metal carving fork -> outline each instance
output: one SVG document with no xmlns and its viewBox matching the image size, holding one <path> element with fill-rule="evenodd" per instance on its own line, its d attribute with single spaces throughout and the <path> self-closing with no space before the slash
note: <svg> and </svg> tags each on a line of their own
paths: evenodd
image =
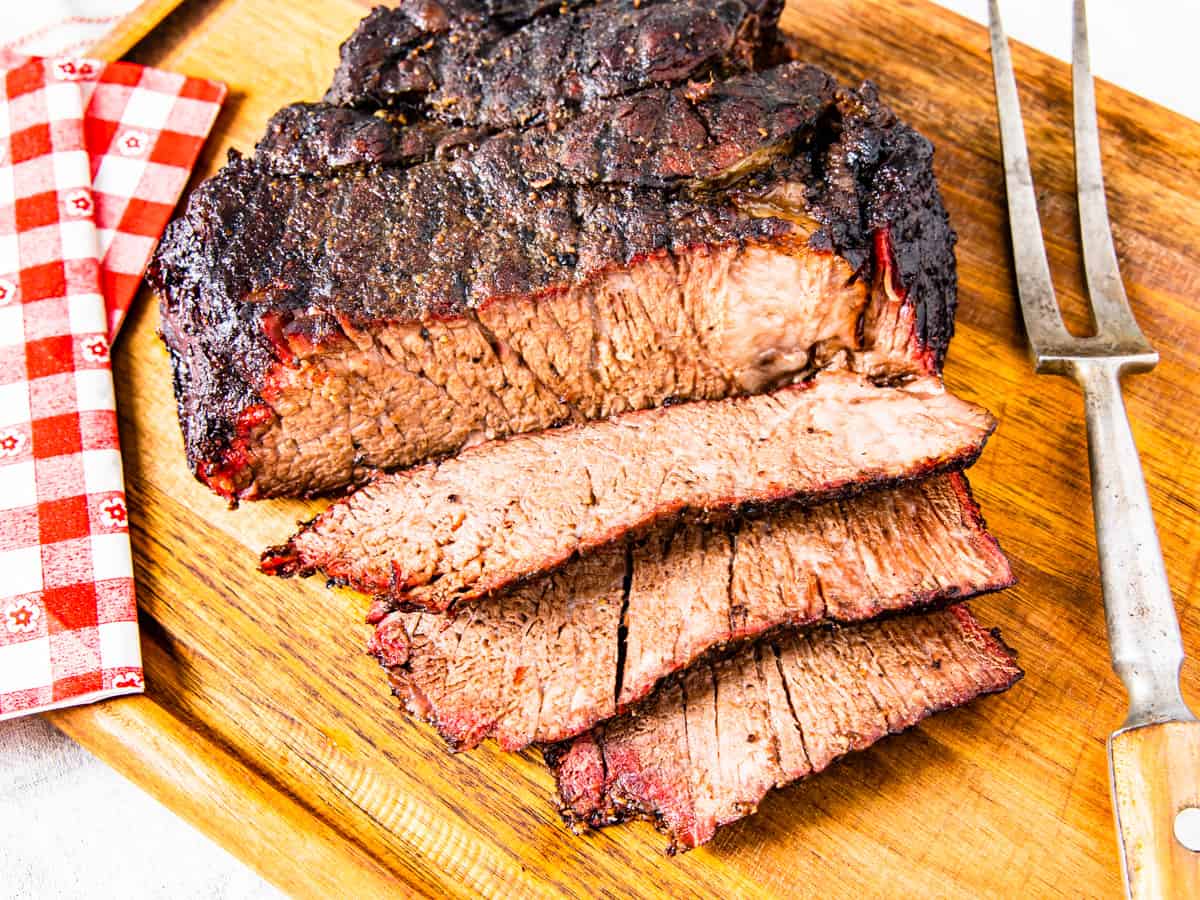
<svg viewBox="0 0 1200 900">
<path fill-rule="evenodd" d="M 1110 783 L 1125 887 L 1130 897 L 1200 897 L 1200 725 L 1181 696 L 1179 677 L 1184 651 L 1139 458 L 1121 395 L 1120 376 L 1152 370 L 1159 358 L 1135 322 L 1121 280 L 1106 209 L 1084 0 L 1074 2 L 1073 73 L 1075 162 L 1084 267 L 1096 334 L 1075 338 L 1065 329 L 1055 296 L 1045 253 L 1012 63 L 996 0 L 989 0 L 990 33 L 1014 259 L 1023 319 L 1038 372 L 1070 376 L 1080 384 L 1085 401 L 1094 514 L 1103 596 L 1113 666 L 1130 695 L 1128 718 L 1108 741 Z"/>
</svg>

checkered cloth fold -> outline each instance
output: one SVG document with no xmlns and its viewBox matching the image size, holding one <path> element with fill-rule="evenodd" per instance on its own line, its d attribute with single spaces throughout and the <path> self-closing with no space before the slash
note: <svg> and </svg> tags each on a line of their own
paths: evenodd
<svg viewBox="0 0 1200 900">
<path fill-rule="evenodd" d="M 156 240 L 169 217 L 224 96 L 224 86 L 129 64 L 65 59 L 31 59 L 4 73 L 0 102 L 0 719 L 143 689 L 127 517 L 109 353 L 110 342 L 130 304 Z"/>
</svg>

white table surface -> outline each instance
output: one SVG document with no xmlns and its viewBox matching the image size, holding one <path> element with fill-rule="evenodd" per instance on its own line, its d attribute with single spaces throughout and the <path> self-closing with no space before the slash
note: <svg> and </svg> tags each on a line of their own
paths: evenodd
<svg viewBox="0 0 1200 900">
<path fill-rule="evenodd" d="M 0 897 L 159 898 L 275 898 L 280 894 L 225 851 L 38 718 L 30 718 L 0 724 Z M 1196 119 L 1200 119 L 1200 95 L 1190 60 L 1200 28 L 1200 3 L 1189 0 L 1091 0 L 1089 7 L 1093 70 L 1097 75 Z M 1009 35 L 1061 58 L 1069 58 L 1070 10 L 1069 0 L 1007 0 L 1001 4 Z M 985 0 L 939 0 L 940 4 L 979 21 L 986 21 Z"/>
</svg>

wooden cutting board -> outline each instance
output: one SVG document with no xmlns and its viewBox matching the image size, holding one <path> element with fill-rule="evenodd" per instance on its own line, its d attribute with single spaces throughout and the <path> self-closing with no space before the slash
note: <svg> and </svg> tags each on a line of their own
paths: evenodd
<svg viewBox="0 0 1200 900">
<path fill-rule="evenodd" d="M 118 24 L 100 40 L 88 49 L 88 56 L 105 60 L 120 59 L 157 26 L 168 15 L 179 6 L 182 0 L 143 0 L 136 7 L 120 20 Z"/>
<path fill-rule="evenodd" d="M 790 6 L 783 23 L 806 57 L 848 81 L 871 75 L 887 101 L 935 142 L 942 187 L 960 238 L 961 309 L 946 375 L 953 389 L 992 408 L 1002 425 L 971 477 L 990 523 L 1012 559 L 1021 585 L 975 604 L 980 617 L 1018 648 L 1028 677 L 1008 694 L 941 717 L 843 762 L 828 774 L 770 795 L 756 817 L 723 831 L 709 846 L 676 858 L 662 856 L 665 840 L 643 822 L 581 839 L 567 834 L 549 803 L 553 783 L 535 753 L 506 756 L 491 746 L 452 757 L 429 729 L 400 715 L 376 664 L 364 655 L 363 600 L 326 590 L 318 580 L 284 582 L 256 574 L 257 553 L 318 507 L 300 502 L 251 503 L 233 512 L 194 481 L 185 467 L 154 297 L 143 295 L 114 352 L 148 686 L 147 696 L 54 713 L 50 719 L 288 891 L 300 895 L 365 897 L 400 890 L 447 894 L 946 896 L 1116 896 L 1120 890 L 1106 780 L 1105 736 L 1123 719 L 1123 691 L 1109 668 L 1094 549 L 1081 402 L 1069 382 L 1033 377 L 1017 323 L 985 32 L 925 2 L 811 0 Z M 1155 373 L 1129 380 L 1128 395 L 1187 645 L 1200 655 L 1200 529 L 1197 512 L 1200 357 L 1200 126 L 1108 85 L 1098 89 L 1110 208 L 1129 293 L 1140 321 L 1163 357 Z M 230 146 L 250 149 L 271 112 L 287 101 L 319 97 L 335 64 L 337 47 L 366 8 L 350 0 L 281 4 L 263 0 L 191 0 L 134 50 L 132 59 L 227 82 L 232 92 L 197 174 L 211 174 Z M 1017 47 L 1016 57 L 1052 269 L 1071 322 L 1085 323 L 1072 182 L 1068 68 L 1048 57 Z M 1200 667 L 1187 664 L 1184 692 L 1200 700 Z"/>
</svg>

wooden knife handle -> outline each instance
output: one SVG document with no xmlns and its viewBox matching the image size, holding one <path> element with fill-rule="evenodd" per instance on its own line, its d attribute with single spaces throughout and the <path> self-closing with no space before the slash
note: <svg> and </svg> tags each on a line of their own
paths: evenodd
<svg viewBox="0 0 1200 900">
<path fill-rule="evenodd" d="M 1128 729 L 1113 734 L 1108 744 L 1115 816 L 1128 894 L 1136 900 L 1155 898 L 1200 898 L 1200 852 L 1186 848 L 1176 836 L 1175 821 L 1181 810 L 1195 808 L 1198 812 L 1185 815 L 1200 817 L 1200 722 L 1172 721 Z M 1200 827 L 1187 842 L 1200 849 Z"/>
</svg>

